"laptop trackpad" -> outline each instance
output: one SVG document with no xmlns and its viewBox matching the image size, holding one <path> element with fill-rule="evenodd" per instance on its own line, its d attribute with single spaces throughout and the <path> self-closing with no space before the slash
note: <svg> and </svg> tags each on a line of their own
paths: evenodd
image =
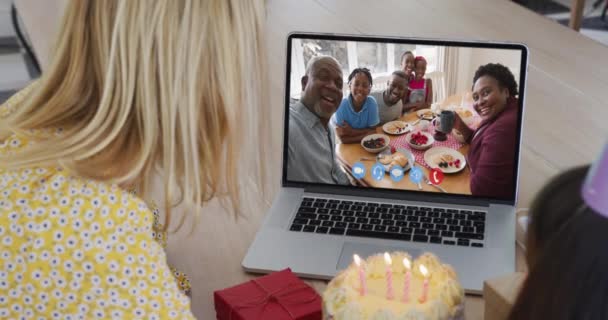
<svg viewBox="0 0 608 320">
<path fill-rule="evenodd" d="M 351 242 L 345 242 L 343 246 L 341 254 L 336 267 L 337 270 L 341 270 L 345 269 L 352 263 L 354 254 L 357 254 L 363 259 L 373 255 L 385 252 L 402 251 L 409 253 L 412 257 L 416 257 L 421 254 L 421 250 L 410 247 L 387 246 L 363 243 Z"/>
</svg>

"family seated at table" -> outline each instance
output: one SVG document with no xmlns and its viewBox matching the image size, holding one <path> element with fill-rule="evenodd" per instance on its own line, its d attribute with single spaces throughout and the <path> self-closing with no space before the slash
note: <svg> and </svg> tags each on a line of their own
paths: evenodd
<svg viewBox="0 0 608 320">
<path fill-rule="evenodd" d="M 350 185 L 349 177 L 337 162 L 334 147 L 338 138 L 342 143 L 357 143 L 367 135 L 376 132 L 376 127 L 382 123 L 400 118 L 408 105 L 425 106 L 426 100 L 411 102 L 412 97 L 428 96 L 426 89 L 406 89 L 408 75 L 407 60 L 402 63 L 407 71 L 396 71 L 392 73 L 387 89 L 371 93 L 373 79 L 370 71 L 365 68 L 355 68 L 348 77 L 349 95 L 343 99 L 342 68 L 336 59 L 326 56 L 312 58 L 301 81 L 302 87 L 301 99 L 289 107 L 288 179 L 293 181 Z M 474 76 L 472 89 L 473 107 L 482 119 L 478 128 L 472 129 L 455 113 L 454 129 L 462 136 L 464 142 L 470 144 L 467 159 L 470 169 L 470 190 L 473 195 L 497 198 L 509 198 L 514 192 L 514 171 L 518 113 L 517 84 L 511 71 L 503 65 L 490 63 L 479 67 Z M 415 67 L 409 84 L 423 79 L 426 63 L 423 59 L 414 59 Z M 403 97 L 409 94 L 408 103 L 403 105 Z M 428 83 L 424 80 L 423 88 L 428 88 Z"/>
</svg>

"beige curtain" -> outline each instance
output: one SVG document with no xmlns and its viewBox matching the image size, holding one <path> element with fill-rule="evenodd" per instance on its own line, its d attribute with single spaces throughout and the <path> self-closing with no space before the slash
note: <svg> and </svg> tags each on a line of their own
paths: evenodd
<svg viewBox="0 0 608 320">
<path fill-rule="evenodd" d="M 445 84 L 446 96 L 450 96 L 456 94 L 457 90 L 457 85 L 458 61 L 459 57 L 458 50 L 460 49 L 453 47 L 440 47 L 438 53 L 438 69 L 444 73 L 445 77 Z"/>
</svg>

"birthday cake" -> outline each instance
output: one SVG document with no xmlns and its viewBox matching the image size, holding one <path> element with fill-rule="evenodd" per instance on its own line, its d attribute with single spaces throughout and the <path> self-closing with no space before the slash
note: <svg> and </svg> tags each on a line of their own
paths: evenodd
<svg viewBox="0 0 608 320">
<path fill-rule="evenodd" d="M 349 267 L 337 275 L 328 285 L 323 294 L 323 309 L 324 319 L 339 320 L 365 320 L 369 319 L 380 320 L 457 320 L 464 319 L 464 292 L 452 267 L 446 264 L 442 264 L 434 254 L 426 253 L 413 260 L 406 252 L 394 252 L 371 256 L 366 261 L 362 261 L 356 257 Z"/>
</svg>

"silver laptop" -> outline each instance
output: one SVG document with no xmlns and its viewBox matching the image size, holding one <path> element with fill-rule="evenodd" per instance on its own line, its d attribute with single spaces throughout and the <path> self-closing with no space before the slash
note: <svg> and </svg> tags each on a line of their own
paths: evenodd
<svg viewBox="0 0 608 320">
<path fill-rule="evenodd" d="M 283 158 L 281 189 L 241 264 L 246 271 L 260 273 L 272 272 L 289 267 L 294 273 L 307 278 L 330 279 L 350 264 L 355 253 L 363 257 L 387 251 L 403 250 L 415 256 L 429 251 L 454 267 L 467 293 L 481 293 L 484 280 L 515 271 L 515 205 L 520 159 L 521 135 L 528 51 L 524 45 L 509 43 L 470 42 L 406 38 L 294 33 L 287 38 L 287 53 Z M 336 144 L 334 128 L 329 124 L 326 143 L 315 143 L 319 138 L 319 129 L 309 108 L 303 109 L 303 79 L 313 81 L 306 76 L 307 63 L 316 56 L 330 56 L 336 59 L 342 69 L 342 78 L 327 85 L 339 87 L 343 81 L 343 98 L 351 99 L 350 109 L 354 114 L 347 76 L 356 68 L 368 68 L 373 80 L 372 92 L 386 90 L 392 82 L 393 71 L 401 70 L 402 55 L 407 51 L 424 58 L 427 64 L 424 78 L 432 78 L 434 99 L 441 107 L 456 110 L 472 129 L 481 124 L 480 117 L 474 110 L 471 100 L 474 75 L 479 66 L 494 62 L 506 66 L 515 77 L 518 94 L 515 108 L 516 126 L 508 140 L 515 142 L 501 151 L 512 164 L 510 180 L 501 175 L 502 187 L 484 189 L 474 188 L 479 194 L 470 194 L 471 173 L 468 164 L 455 170 L 445 169 L 444 180 L 439 184 L 446 192 L 425 183 L 415 171 L 421 172 L 428 178 L 433 165 L 426 155 L 429 151 L 410 151 L 403 136 L 392 135 L 396 147 L 403 149 L 412 164 L 415 156 L 414 170 L 408 163 L 401 181 L 397 175 L 377 174 L 374 161 L 368 162 L 360 158 L 375 158 L 375 154 L 364 152 L 361 144 Z M 467 153 L 448 136 L 448 141 L 434 146 L 444 146 Z M 337 96 L 326 95 L 326 103 L 336 103 Z M 336 176 L 348 175 L 347 184 Z M 415 78 L 407 84 L 414 88 Z"/>
</svg>

